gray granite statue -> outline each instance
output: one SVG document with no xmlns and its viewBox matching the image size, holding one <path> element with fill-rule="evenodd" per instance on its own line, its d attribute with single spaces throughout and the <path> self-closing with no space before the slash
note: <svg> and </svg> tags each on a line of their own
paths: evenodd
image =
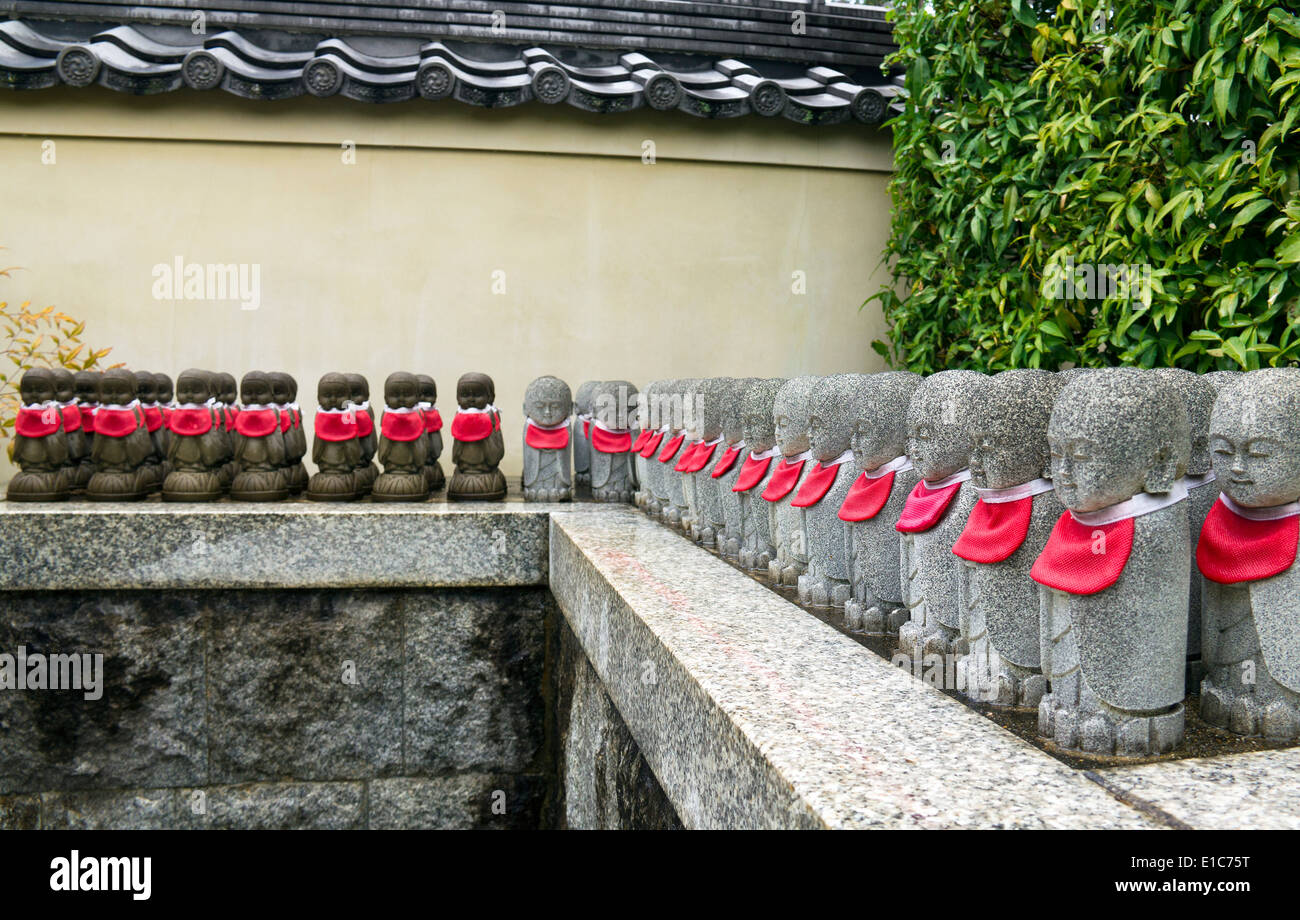
<svg viewBox="0 0 1300 920">
<path fill-rule="evenodd" d="M 656 457 L 667 429 L 666 424 L 660 424 L 658 405 L 664 384 L 662 380 L 651 381 L 639 395 L 638 404 L 638 424 L 642 431 L 633 446 L 639 489 L 636 495 L 638 506 L 653 518 L 662 514 L 662 505 L 657 493 L 663 491 L 662 479 Z"/>
<path fill-rule="evenodd" d="M 718 533 L 716 523 L 721 517 L 720 501 L 715 481 L 711 477 L 712 468 L 722 452 L 723 431 L 723 409 L 727 393 L 734 383 L 733 377 L 702 378 L 696 391 L 697 423 L 695 431 L 697 438 L 686 459 L 681 464 L 691 522 L 689 533 L 690 539 L 709 547 L 715 547 Z"/>
<path fill-rule="evenodd" d="M 1206 675 L 1200 686 L 1200 714 L 1205 721 L 1242 735 L 1260 735 L 1273 740 L 1293 741 L 1300 737 L 1300 569 L 1295 563 L 1300 526 L 1300 373 L 1293 369 L 1266 369 L 1241 376 L 1224 384 L 1213 407 L 1210 428 L 1213 463 L 1222 492 L 1200 531 L 1196 560 L 1204 579 L 1202 653 Z"/>
<path fill-rule="evenodd" d="M 810 399 L 809 426 L 809 448 L 811 456 L 803 482 L 789 504 L 801 512 L 803 541 L 807 549 L 807 571 L 797 579 L 799 601 L 810 606 L 843 607 L 851 593 L 850 574 L 850 556 L 844 523 L 837 515 L 858 475 L 851 446 L 855 425 L 854 415 L 845 410 L 868 379 L 862 374 L 840 374 L 821 378 L 813 388 Z"/>
<path fill-rule="evenodd" d="M 1108 368 L 1079 378 L 1064 386 L 1054 405 L 1048 429 L 1054 489 L 1067 511 L 1061 516 L 1030 574 L 1041 586 L 1040 626 L 1041 664 L 1050 689 L 1039 704 L 1039 732 L 1062 748 L 1103 755 L 1138 756 L 1168 752 L 1177 747 L 1183 735 L 1189 544 L 1186 491 L 1181 482 L 1190 450 L 1187 416 L 1174 389 L 1155 374 L 1132 368 Z"/>
<path fill-rule="evenodd" d="M 741 512 L 741 544 L 739 559 L 741 566 L 749 570 L 767 571 L 776 554 L 768 504 L 762 497 L 781 461 L 777 438 L 774 409 L 778 392 L 787 382 L 785 378 L 759 379 L 741 397 L 743 439 L 746 445 L 740 471 L 731 490 L 739 496 Z"/>
<path fill-rule="evenodd" d="M 642 452 L 647 458 L 646 482 L 650 493 L 647 500 L 647 509 L 655 518 L 668 522 L 673 512 L 668 480 L 669 466 L 659 458 L 676 441 L 677 447 L 672 450 L 674 454 L 680 448 L 683 424 L 681 400 L 678 390 L 679 380 L 661 380 L 651 398 L 651 424 L 658 424 L 655 434 L 646 444 Z"/>
<path fill-rule="evenodd" d="M 573 410 L 573 400 L 569 385 L 555 376 L 541 376 L 532 381 L 526 388 L 523 407 L 525 426 L 523 437 L 523 466 L 522 485 L 525 501 L 542 502 L 571 501 L 573 494 L 571 466 L 572 446 L 570 416 Z"/>
<path fill-rule="evenodd" d="M 8 501 L 23 502 L 60 501 L 69 499 L 68 442 L 64 429 L 64 416 L 57 400 L 57 380 L 49 368 L 33 368 L 24 372 L 19 382 L 20 405 L 15 418 L 13 462 L 21 468 L 8 485 L 6 497 Z"/>
<path fill-rule="evenodd" d="M 601 381 L 592 391 L 592 418 L 590 423 L 589 456 L 590 480 L 592 499 L 599 502 L 630 503 L 636 487 L 636 474 L 632 458 L 633 428 L 637 402 L 637 389 L 626 380 Z"/>
<path fill-rule="evenodd" d="M 633 503 L 642 510 L 649 511 L 650 493 L 647 482 L 648 468 L 648 459 L 644 453 L 646 446 L 655 436 L 657 432 L 650 422 L 653 392 L 659 381 L 651 381 L 637 396 L 636 411 L 634 426 L 638 433 L 631 449 L 633 466 L 636 477 L 637 488 L 633 495 Z"/>
<path fill-rule="evenodd" d="M 868 375 L 841 409 L 854 421 L 852 447 L 857 477 L 836 516 L 845 524 L 850 553 L 851 597 L 845 601 L 845 623 L 850 629 L 874 635 L 896 635 L 901 625 L 909 620 L 900 581 L 900 535 L 894 526 L 918 477 L 907 451 L 907 413 L 910 402 L 922 378 L 913 372 L 899 371 Z"/>
<path fill-rule="evenodd" d="M 1217 501 L 1220 489 L 1212 466 L 1209 447 L 1209 429 L 1211 412 L 1217 393 L 1212 383 L 1201 376 L 1182 369 L 1160 368 L 1152 371 L 1175 390 L 1187 415 L 1190 437 L 1190 452 L 1186 473 L 1182 481 L 1188 493 L 1187 508 L 1190 529 L 1189 538 L 1193 549 L 1189 571 L 1190 575 L 1187 652 L 1189 661 L 1198 666 L 1201 658 L 1202 587 L 1195 557 L 1196 541 L 1206 516 Z M 1199 680 L 1199 666 L 1194 677 Z"/>
<path fill-rule="evenodd" d="M 790 379 L 778 390 L 773 409 L 776 438 L 780 456 L 761 498 L 767 501 L 772 545 L 776 548 L 776 555 L 769 564 L 769 575 L 775 583 L 794 587 L 807 568 L 807 551 L 802 524 L 802 509 L 792 507 L 791 503 L 810 467 L 809 419 L 812 393 L 820 378 L 812 376 L 801 376 Z"/>
<path fill-rule="evenodd" d="M 705 486 L 712 491 L 705 503 L 708 528 L 714 533 L 714 544 L 721 555 L 727 558 L 738 558 L 742 540 L 741 511 L 741 494 L 733 490 L 743 466 L 745 448 L 742 408 L 743 397 L 752 386 L 759 382 L 759 378 L 727 378 L 727 383 L 719 392 L 721 420 L 721 443 L 717 450 L 717 457 L 704 469 L 712 483 Z"/>
<path fill-rule="evenodd" d="M 673 389 L 669 393 L 669 403 L 675 413 L 674 424 L 681 423 L 664 439 L 664 446 L 657 459 L 664 468 L 663 473 L 668 500 L 663 517 L 664 521 L 673 527 L 688 530 L 691 522 L 690 511 L 686 496 L 683 475 L 676 467 L 682 462 L 698 423 L 697 398 L 699 378 L 685 378 L 674 381 Z"/>
<path fill-rule="evenodd" d="M 572 437 L 572 449 L 575 489 L 586 491 L 590 486 L 590 432 L 592 417 L 592 405 L 593 393 L 600 381 L 589 380 L 581 383 L 574 394 L 574 409 Z"/>
<path fill-rule="evenodd" d="M 1064 509 L 1053 491 L 1047 433 L 1053 405 L 1064 382 L 1056 375 L 1040 369 L 1007 370 L 988 378 L 970 412 L 970 485 L 979 496 L 952 551 L 961 561 L 958 573 L 959 626 L 965 653 L 958 663 L 958 688 L 972 699 L 997 705 L 1036 709 L 1047 687 L 1041 672 L 1039 633 L 1039 593 L 1029 573 Z"/>
<path fill-rule="evenodd" d="M 1225 385 L 1237 379 L 1242 376 L 1243 372 L 1231 370 L 1225 370 L 1223 371 L 1214 371 L 1203 374 L 1202 378 L 1214 388 L 1217 395 Z"/>
<path fill-rule="evenodd" d="M 900 569 L 904 599 L 911 618 L 899 628 L 899 648 L 916 661 L 933 654 L 944 658 L 958 653 L 959 621 L 957 586 L 960 561 L 951 551 L 978 497 L 969 485 L 970 417 L 975 404 L 982 399 L 987 377 L 969 370 L 943 371 L 925 378 L 915 391 L 908 408 L 908 454 L 919 477 L 894 527 L 900 532 Z"/>
</svg>

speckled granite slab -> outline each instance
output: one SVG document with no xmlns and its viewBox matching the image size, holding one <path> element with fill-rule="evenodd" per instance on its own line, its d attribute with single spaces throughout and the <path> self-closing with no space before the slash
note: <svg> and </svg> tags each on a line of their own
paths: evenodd
<svg viewBox="0 0 1300 920">
<path fill-rule="evenodd" d="M 511 500 L 491 503 L 331 504 L 300 501 L 261 505 L 240 503 L 166 504 L 156 500 L 137 504 L 66 503 L 32 504 L 0 502 L 0 589 L 47 589 L 444 587 L 541 585 L 547 582 L 547 522 L 551 511 L 562 510 L 577 516 L 608 511 L 608 506 L 593 504 L 542 504 Z"/>
<path fill-rule="evenodd" d="M 1168 827 L 1168 823 L 1120 800 L 1094 781 L 1030 746 L 976 713 L 931 689 L 709 554 L 631 510 L 622 509 L 606 515 L 553 515 L 550 545 L 553 595 L 681 819 L 688 827 L 955 828 L 959 827 L 1110 828 Z"/>
</svg>

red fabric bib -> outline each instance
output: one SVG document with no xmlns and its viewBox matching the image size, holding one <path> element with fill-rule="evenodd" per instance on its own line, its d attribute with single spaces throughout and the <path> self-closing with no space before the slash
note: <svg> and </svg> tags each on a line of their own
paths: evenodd
<svg viewBox="0 0 1300 920">
<path fill-rule="evenodd" d="M 630 449 L 634 452 L 639 453 L 645 445 L 648 440 L 653 436 L 654 432 L 650 430 L 643 429 Z"/>
<path fill-rule="evenodd" d="M 498 411 L 493 411 L 492 414 L 494 425 L 494 429 L 500 431 L 502 426 L 500 415 Z"/>
<path fill-rule="evenodd" d="M 677 435 L 667 442 L 658 457 L 658 462 L 665 463 L 671 461 L 681 447 L 685 437 L 684 433 Z"/>
<path fill-rule="evenodd" d="M 1114 584 L 1121 575 L 1131 553 L 1135 526 L 1133 517 L 1109 524 L 1087 525 L 1077 522 L 1067 510 L 1059 518 L 1047 543 L 1031 569 L 1031 578 L 1040 584 L 1076 595 L 1094 594 Z M 1103 545 L 1099 538 L 1104 535 L 1104 552 L 1099 552 Z"/>
<path fill-rule="evenodd" d="M 282 408 L 278 410 L 280 421 L 280 430 L 282 433 L 287 431 L 292 426 L 292 417 L 290 411 L 286 408 Z"/>
<path fill-rule="evenodd" d="M 707 465 L 715 453 L 717 445 L 700 443 L 695 448 L 691 455 L 684 472 L 693 473 L 702 471 Z"/>
<path fill-rule="evenodd" d="M 530 447 L 541 450 L 550 449 L 562 449 L 569 444 L 569 428 L 567 424 L 554 429 L 544 429 L 532 424 L 526 424 L 525 443 Z"/>
<path fill-rule="evenodd" d="M 100 406 L 95 415 L 96 435 L 101 434 L 111 437 L 124 437 L 134 432 L 140 426 L 140 421 L 132 409 L 108 409 Z"/>
<path fill-rule="evenodd" d="M 155 405 L 153 406 L 142 407 L 147 430 L 151 433 L 158 431 L 163 426 L 163 414 L 161 408 Z"/>
<path fill-rule="evenodd" d="M 80 430 L 82 426 L 80 413 L 76 405 L 70 405 L 61 408 L 64 431 L 69 432 Z"/>
<path fill-rule="evenodd" d="M 31 438 L 45 437 L 59 431 L 61 421 L 63 417 L 62 413 L 57 407 L 52 410 L 20 408 L 17 414 L 15 425 L 15 434 Z M 44 421 L 47 411 L 51 420 Z"/>
<path fill-rule="evenodd" d="M 696 442 L 688 445 L 680 453 L 674 466 L 674 470 L 678 472 L 686 472 L 688 467 L 692 461 L 695 453 L 702 445 L 701 442 Z"/>
<path fill-rule="evenodd" d="M 729 447 L 719 459 L 711 472 L 711 478 L 718 478 L 724 475 L 731 469 L 740 453 L 741 447 Z"/>
<path fill-rule="evenodd" d="M 817 505 L 830 489 L 835 480 L 840 468 L 839 464 L 827 467 L 818 462 L 802 485 L 791 503 L 792 507 L 809 507 Z"/>
<path fill-rule="evenodd" d="M 1201 530 L 1196 550 L 1197 565 L 1202 574 L 1212 581 L 1223 584 L 1232 584 L 1269 578 L 1288 569 L 1295 561 L 1300 530 L 1300 516 L 1293 515 L 1275 520 L 1254 520 L 1243 517 L 1221 501 L 1216 501 L 1207 515 Z"/>
<path fill-rule="evenodd" d="M 626 453 L 631 449 L 632 441 L 630 431 L 612 432 L 593 425 L 591 429 L 592 449 L 605 453 Z"/>
<path fill-rule="evenodd" d="M 1022 545 L 1027 535 L 1032 515 L 1033 495 L 1021 499 L 1000 503 L 986 503 L 982 499 L 977 501 L 960 536 L 953 547 L 953 552 L 958 556 L 969 561 L 981 563 L 995 563 L 1005 560 Z"/>
<path fill-rule="evenodd" d="M 425 427 L 426 432 L 437 432 L 441 431 L 443 424 L 441 416 L 439 412 L 435 407 L 424 411 Z"/>
<path fill-rule="evenodd" d="M 751 454 L 745 461 L 738 476 L 737 481 L 731 490 L 735 492 L 746 492 L 750 490 L 760 482 L 766 474 L 773 457 L 768 457 L 761 459 L 755 459 Z"/>
<path fill-rule="evenodd" d="M 302 429 L 302 416 L 300 408 L 292 408 L 289 410 L 293 429 Z"/>
<path fill-rule="evenodd" d="M 583 434 L 584 438 L 590 438 L 590 429 L 591 425 L 590 420 L 586 419 L 582 419 Z"/>
<path fill-rule="evenodd" d="M 895 471 L 891 471 L 874 479 L 868 478 L 863 472 L 854 483 L 841 506 L 838 517 L 847 522 L 858 522 L 874 518 L 886 504 L 891 494 L 895 475 Z"/>
<path fill-rule="evenodd" d="M 489 413 L 469 413 L 459 412 L 454 416 L 451 428 L 451 434 L 454 439 L 464 442 L 474 442 L 484 440 L 495 430 L 496 426 L 493 416 Z"/>
<path fill-rule="evenodd" d="M 93 404 L 81 404 L 78 408 L 82 429 L 87 432 L 91 433 L 95 432 L 94 415 L 97 405 Z"/>
<path fill-rule="evenodd" d="M 366 437 L 373 433 L 375 428 L 372 416 L 369 409 L 359 409 L 356 411 L 357 423 L 357 435 L 362 438 Z"/>
<path fill-rule="evenodd" d="M 223 407 L 224 423 L 224 427 L 227 432 L 233 432 L 235 429 L 235 425 L 239 410 L 233 407 Z"/>
<path fill-rule="evenodd" d="M 647 459 L 653 458 L 658 450 L 665 433 L 656 431 L 652 435 L 646 442 L 640 452 L 641 457 Z"/>
<path fill-rule="evenodd" d="M 199 408 L 180 408 L 172 410 L 168 415 L 167 421 L 168 427 L 173 433 L 182 436 L 196 436 L 205 434 L 213 428 L 213 420 L 211 410 L 205 407 Z"/>
<path fill-rule="evenodd" d="M 390 441 L 411 442 L 423 436 L 425 432 L 424 421 L 418 411 L 404 413 L 384 412 L 381 421 L 381 435 Z"/>
<path fill-rule="evenodd" d="M 931 489 L 927 487 L 924 480 L 919 480 L 909 495 L 895 527 L 897 531 L 907 533 L 925 532 L 937 525 L 963 484 L 958 482 L 940 489 Z"/>
<path fill-rule="evenodd" d="M 252 410 L 244 409 L 240 411 L 235 420 L 236 431 L 244 437 L 266 437 L 277 430 L 279 422 L 278 410 L 267 408 L 258 410 Z"/>
<path fill-rule="evenodd" d="M 329 442 L 338 442 L 350 440 L 357 437 L 357 426 L 354 417 L 343 413 L 318 412 L 314 415 L 314 430 L 316 437 Z"/>
<path fill-rule="evenodd" d="M 793 490 L 798 481 L 806 461 L 802 460 L 792 462 L 783 459 L 770 479 L 766 488 L 762 494 L 762 498 L 770 502 L 778 502 Z"/>
</svg>

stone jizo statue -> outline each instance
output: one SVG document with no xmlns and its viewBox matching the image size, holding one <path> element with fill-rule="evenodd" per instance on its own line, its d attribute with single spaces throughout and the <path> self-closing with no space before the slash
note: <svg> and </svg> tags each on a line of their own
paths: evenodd
<svg viewBox="0 0 1300 920">
<path fill-rule="evenodd" d="M 68 499 L 70 494 L 67 466 L 69 454 L 68 441 L 64 429 L 64 415 L 57 399 L 56 377 L 48 368 L 33 368 L 24 372 L 19 382 L 20 407 L 17 411 L 14 430 L 14 463 L 21 468 L 9 483 L 6 496 L 8 501 L 23 502 L 61 501 Z"/>
<path fill-rule="evenodd" d="M 778 391 L 773 410 L 777 444 L 781 454 L 761 497 L 767 502 L 772 545 L 776 548 L 776 556 L 769 564 L 769 575 L 775 583 L 795 587 L 798 579 L 807 570 L 807 550 L 802 524 L 802 511 L 790 505 L 810 464 L 811 455 L 809 439 L 810 405 L 812 391 L 820 378 L 809 376 L 791 378 Z"/>
<path fill-rule="evenodd" d="M 758 380 L 748 388 L 741 398 L 743 438 L 746 444 L 745 454 L 732 491 L 739 496 L 741 511 L 741 545 L 739 560 L 743 568 L 766 572 L 776 555 L 768 503 L 762 498 L 781 459 L 777 439 L 774 409 L 778 392 L 788 382 L 782 378 Z"/>
<path fill-rule="evenodd" d="M 388 502 L 425 502 L 429 496 L 426 468 L 427 442 L 424 417 L 419 407 L 420 395 L 419 381 L 413 373 L 394 372 L 386 379 L 384 388 L 385 410 L 381 419 L 377 457 L 384 470 L 376 479 L 371 493 L 373 500 Z"/>
<path fill-rule="evenodd" d="M 570 501 L 573 496 L 571 464 L 572 450 L 572 423 L 573 400 L 569 386 L 562 379 L 547 375 L 534 379 L 526 389 L 523 407 L 525 426 L 523 437 L 523 469 L 522 484 L 525 501 L 554 502 Z"/>
<path fill-rule="evenodd" d="M 575 487 L 584 490 L 590 487 L 590 435 L 593 407 L 593 393 L 599 381 L 589 380 L 581 383 L 574 395 L 574 414 L 571 441 L 572 445 Z"/>
<path fill-rule="evenodd" d="M 342 373 L 332 372 L 321 376 L 318 385 L 318 407 L 315 414 L 312 459 L 318 470 L 310 479 L 306 497 L 316 501 L 351 501 L 360 497 L 355 474 L 361 457 L 356 410 L 351 401 L 351 390 L 347 379 Z"/>
<path fill-rule="evenodd" d="M 439 462 L 443 448 L 442 429 L 443 424 L 441 416 L 436 407 L 437 391 L 435 380 L 430 375 L 418 374 L 417 378 L 420 386 L 420 407 L 425 422 L 426 438 L 426 476 L 431 494 L 445 489 L 446 479 Z"/>
<path fill-rule="evenodd" d="M 225 459 L 226 443 L 218 410 L 213 406 L 212 375 L 199 369 L 187 369 L 177 377 L 175 388 L 178 405 L 171 409 L 166 418 L 169 434 L 169 473 L 163 483 L 162 499 L 169 502 L 202 502 L 219 500 L 223 494 L 218 472 Z"/>
<path fill-rule="evenodd" d="M 357 429 L 357 438 L 361 453 L 356 480 L 359 497 L 369 496 L 379 471 L 372 461 L 377 449 L 377 441 L 373 416 L 370 404 L 370 391 L 368 381 L 362 374 L 348 373 L 344 375 L 348 382 L 352 407 L 355 413 Z"/>
<path fill-rule="evenodd" d="M 722 442 L 717 451 L 717 459 L 705 468 L 712 482 L 712 495 L 706 503 L 707 526 L 715 533 L 715 544 L 720 554 L 727 558 L 738 559 L 742 543 L 741 493 L 733 491 L 743 466 L 747 446 L 744 436 L 742 400 L 750 388 L 759 382 L 758 378 L 729 379 L 720 393 L 721 432 Z"/>
<path fill-rule="evenodd" d="M 96 432 L 92 448 L 92 460 L 96 469 L 87 485 L 86 498 L 93 501 L 139 501 L 147 495 L 147 480 L 142 480 L 139 470 L 144 461 L 153 454 L 154 445 L 145 425 L 144 415 L 137 399 L 137 379 L 131 372 L 121 368 L 106 370 L 100 378 L 95 421 Z"/>
<path fill-rule="evenodd" d="M 504 500 L 507 490 L 505 478 L 498 467 L 504 455 L 504 445 L 499 416 L 493 404 L 495 390 L 493 380 L 484 373 L 467 373 L 459 379 L 457 387 L 458 411 L 452 423 L 454 473 L 448 487 L 447 498 L 454 501 L 483 500 Z"/>
<path fill-rule="evenodd" d="M 240 470 L 231 485 L 231 498 L 238 501 L 257 502 L 281 501 L 288 497 L 287 480 L 285 474 L 285 443 L 281 428 L 281 416 L 275 404 L 270 377 L 263 372 L 253 371 L 244 375 L 241 384 L 241 403 L 235 424 L 235 458 Z"/>
<path fill-rule="evenodd" d="M 633 438 L 632 426 L 636 411 L 637 389 L 626 380 L 601 381 L 592 391 L 592 418 L 590 424 L 590 453 L 589 462 L 592 497 L 595 501 L 630 503 L 636 487 L 636 476 L 631 449 Z"/>
</svg>

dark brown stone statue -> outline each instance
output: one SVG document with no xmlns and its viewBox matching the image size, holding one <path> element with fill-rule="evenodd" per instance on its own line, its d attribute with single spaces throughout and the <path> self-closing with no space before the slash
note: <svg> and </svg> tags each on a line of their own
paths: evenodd
<svg viewBox="0 0 1300 920">
<path fill-rule="evenodd" d="M 294 399 L 296 395 L 296 382 L 289 374 L 282 372 L 271 372 L 267 375 L 270 380 L 274 399 L 274 406 L 279 413 L 281 433 L 285 444 L 285 464 L 284 471 L 290 496 L 299 496 L 308 484 L 308 475 L 301 461 L 306 452 L 306 442 L 301 430 L 301 417 Z"/>
<path fill-rule="evenodd" d="M 213 374 L 196 369 L 188 369 L 177 378 L 176 389 L 179 405 L 167 413 L 167 426 L 170 434 L 168 459 L 171 469 L 163 484 L 162 499 L 171 502 L 197 502 L 218 500 L 222 495 L 221 483 L 217 473 L 225 461 L 227 439 L 222 428 L 223 416 L 212 403 Z"/>
<path fill-rule="evenodd" d="M 94 466 L 91 457 L 94 435 L 94 412 L 98 405 L 98 390 L 101 373 L 93 371 L 84 370 L 74 373 L 74 389 L 85 445 L 85 453 L 76 478 L 82 493 L 94 471 Z"/>
<path fill-rule="evenodd" d="M 505 451 L 499 414 L 494 405 L 494 384 L 489 376 L 479 373 L 467 373 L 460 378 L 457 387 L 458 411 L 452 425 L 454 474 L 448 487 L 447 498 L 454 501 L 487 500 L 502 500 L 506 497 L 507 486 L 505 478 L 498 468 Z"/>
<path fill-rule="evenodd" d="M 63 414 L 57 401 L 56 378 L 48 368 L 33 368 L 24 373 L 19 386 L 22 404 L 17 413 L 14 432 L 14 461 L 22 470 L 9 482 L 7 500 L 28 502 L 66 500 L 70 494 L 66 466 L 68 459 L 68 443 L 63 427 Z"/>
<path fill-rule="evenodd" d="M 420 393 L 419 382 L 413 373 L 395 372 L 386 379 L 384 391 L 386 408 L 381 421 L 377 456 L 384 469 L 375 482 L 371 497 L 377 501 L 426 501 L 429 495 L 426 467 L 427 440 L 424 415 L 419 407 Z"/>
<path fill-rule="evenodd" d="M 81 415 L 77 405 L 75 379 L 72 372 L 62 367 L 52 369 L 56 390 L 56 398 L 61 416 L 69 455 L 65 465 L 65 476 L 72 496 L 83 494 L 92 471 L 87 470 L 83 476 L 83 462 L 88 459 L 89 447 L 82 429 Z"/>
<path fill-rule="evenodd" d="M 168 421 L 171 411 L 175 407 L 173 382 L 171 377 L 164 373 L 154 372 L 157 404 L 161 412 L 162 426 L 159 432 L 162 451 L 162 481 L 165 482 L 167 476 L 171 471 L 171 466 L 168 458 L 170 454 L 171 433 Z"/>
<path fill-rule="evenodd" d="M 257 502 L 280 501 L 288 497 L 285 473 L 285 443 L 280 428 L 280 415 L 272 404 L 273 396 L 270 378 L 265 373 L 254 370 L 245 375 L 241 383 L 241 405 L 235 420 L 234 451 L 239 470 L 231 485 L 231 498 L 240 501 Z"/>
<path fill-rule="evenodd" d="M 350 501 L 358 498 L 356 470 L 360 462 L 361 449 L 357 434 L 357 414 L 350 401 L 351 393 L 348 381 L 343 374 L 332 372 L 322 376 L 318 384 L 318 408 L 315 414 L 312 458 L 318 469 L 311 477 L 306 493 L 306 498 L 317 501 Z"/>
<path fill-rule="evenodd" d="M 344 375 L 348 383 L 350 394 L 350 399 L 356 415 L 357 437 L 361 455 L 357 468 L 357 488 L 360 498 L 370 494 L 379 471 L 372 462 L 377 449 L 377 439 L 369 400 L 370 392 L 367 379 L 361 374 L 350 373 Z"/>
<path fill-rule="evenodd" d="M 162 429 L 163 415 L 157 401 L 157 382 L 153 374 L 147 371 L 136 371 L 137 395 L 153 451 L 143 460 L 140 469 L 141 486 L 151 493 L 161 491 L 163 476 L 162 462 L 164 458 Z"/>
<path fill-rule="evenodd" d="M 236 436 L 235 423 L 238 413 L 238 389 L 237 382 L 233 375 L 225 372 L 218 372 L 213 374 L 216 405 L 222 417 L 226 444 L 226 458 L 218 474 L 222 484 L 223 492 L 228 494 L 239 467 L 234 458 L 234 444 Z"/>
<path fill-rule="evenodd" d="M 439 463 L 439 458 L 443 450 L 442 427 L 442 419 L 436 407 L 437 391 L 436 384 L 432 376 L 420 374 L 417 378 L 420 389 L 420 399 L 419 406 L 424 416 L 427 442 L 426 449 L 426 477 L 428 481 L 430 492 L 438 492 L 445 488 L 446 482 L 445 475 Z"/>
<path fill-rule="evenodd" d="M 148 493 L 148 480 L 140 474 L 140 466 L 154 454 L 154 448 L 137 395 L 137 377 L 125 369 L 109 369 L 100 377 L 92 453 L 95 471 L 87 485 L 86 497 L 93 501 L 131 501 L 143 499 Z"/>
</svg>

